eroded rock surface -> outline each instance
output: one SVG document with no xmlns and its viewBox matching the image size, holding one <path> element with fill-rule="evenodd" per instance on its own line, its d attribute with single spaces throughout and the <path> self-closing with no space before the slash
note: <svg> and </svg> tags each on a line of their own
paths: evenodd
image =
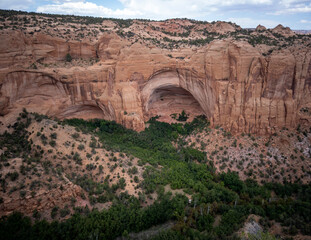
<svg viewBox="0 0 311 240">
<path fill-rule="evenodd" d="M 205 114 L 213 125 L 220 125 L 233 132 L 269 133 L 280 127 L 295 127 L 299 124 L 310 124 L 311 98 L 311 51 L 310 46 L 298 44 L 284 48 L 275 49 L 263 57 L 261 48 L 252 46 L 247 42 L 229 38 L 215 40 L 201 47 L 183 48 L 172 50 L 149 46 L 142 41 L 133 42 L 129 39 L 121 37 L 112 31 L 102 33 L 97 41 L 91 42 L 70 41 L 40 33 L 27 34 L 21 31 L 7 31 L 0 34 L 0 121 L 8 122 L 11 114 L 19 112 L 22 108 L 60 118 L 102 118 L 119 122 L 125 126 L 139 131 L 144 129 L 146 121 L 153 116 L 160 115 L 163 120 L 170 121 L 170 113 L 180 113 L 183 109 L 193 117 L 199 114 Z M 221 32 L 242 31 L 239 26 L 222 23 L 207 26 Z M 271 31 L 288 36 L 296 35 L 290 30 L 279 25 Z M 178 30 L 179 22 L 166 22 L 163 26 L 168 31 Z M 98 59 L 92 65 L 78 64 L 78 59 Z M 137 21 L 130 27 L 134 32 L 141 24 Z M 63 64 L 68 54 L 73 58 L 73 62 Z M 187 26 L 193 24 L 187 20 L 182 23 Z M 260 26 L 260 31 L 267 31 L 264 27 Z"/>
</svg>

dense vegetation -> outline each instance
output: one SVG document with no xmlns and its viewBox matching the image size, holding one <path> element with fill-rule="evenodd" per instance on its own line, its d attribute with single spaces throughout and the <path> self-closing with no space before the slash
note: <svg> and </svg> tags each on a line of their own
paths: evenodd
<svg viewBox="0 0 311 240">
<path fill-rule="evenodd" d="M 184 139 L 189 134 L 208 130 L 209 124 L 203 116 L 199 116 L 190 123 L 180 124 L 170 124 L 158 122 L 156 117 L 149 120 L 149 127 L 140 133 L 127 129 L 113 121 L 97 120 L 86 121 L 79 119 L 66 120 L 59 123 L 73 125 L 80 131 L 97 135 L 105 148 L 130 154 L 140 159 L 139 164 L 145 165 L 144 180 L 141 184 L 142 189 L 147 193 L 157 192 L 158 199 L 149 207 L 142 207 L 138 199 L 124 192 L 113 198 L 113 206 L 108 210 L 86 212 L 82 209 L 76 209 L 76 213 L 66 221 L 49 223 L 45 220 L 32 223 L 30 219 L 17 212 L 0 220 L 0 236 L 4 239 L 114 239 L 119 236 L 127 237 L 130 232 L 138 232 L 151 227 L 172 220 L 176 223 L 172 229 L 161 233 L 153 239 L 239 239 L 234 233 L 241 227 L 251 213 L 262 217 L 261 225 L 268 228 L 272 220 L 282 223 L 284 233 L 293 235 L 300 233 L 306 235 L 311 235 L 311 185 L 306 185 L 285 183 L 284 185 L 273 183 L 268 183 L 261 185 L 251 179 L 242 182 L 236 172 L 216 173 L 212 162 L 208 161 L 205 153 L 187 146 Z M 26 111 L 20 116 L 26 119 L 13 125 L 15 131 L 0 136 L 0 142 L 11 150 L 1 155 L 1 161 L 6 162 L 10 153 L 16 156 L 25 151 L 29 153 L 31 149 L 31 144 L 27 138 L 27 133 L 25 129 L 31 120 Z M 174 196 L 170 192 L 166 193 L 163 187 L 168 184 L 172 185 L 172 189 L 181 189 L 191 197 L 191 201 L 184 195 L 178 194 Z M 11 138 L 15 140 L 15 148 L 11 148 L 12 144 L 5 142 Z M 217 217 L 221 217 L 219 222 L 214 221 Z M 83 181 L 86 179 L 77 179 Z"/>
</svg>

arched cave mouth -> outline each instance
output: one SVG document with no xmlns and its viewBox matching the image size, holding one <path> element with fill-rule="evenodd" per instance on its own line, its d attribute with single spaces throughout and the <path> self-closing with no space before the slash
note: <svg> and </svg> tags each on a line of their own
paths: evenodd
<svg viewBox="0 0 311 240">
<path fill-rule="evenodd" d="M 180 87 L 172 86 L 164 86 L 166 87 L 161 87 L 154 90 L 149 99 L 147 107 L 148 111 L 147 114 L 148 120 L 152 117 L 159 116 L 158 121 L 161 121 L 171 123 L 178 121 L 172 117 L 175 113 L 178 117 L 184 110 L 189 116 L 187 122 L 192 121 L 196 116 L 201 115 L 205 115 L 205 114 L 200 105 L 198 101 L 194 98 L 192 94 L 186 90 Z"/>
</svg>

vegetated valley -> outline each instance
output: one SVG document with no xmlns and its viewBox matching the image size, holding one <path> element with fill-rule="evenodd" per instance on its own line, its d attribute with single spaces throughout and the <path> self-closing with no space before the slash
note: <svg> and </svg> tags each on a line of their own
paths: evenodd
<svg viewBox="0 0 311 240">
<path fill-rule="evenodd" d="M 302 239 L 310 234 L 310 152 L 303 152 L 304 148 L 293 150 L 291 156 L 286 152 L 280 152 L 283 138 L 295 138 L 301 138 L 301 144 L 311 135 L 311 129 L 299 129 L 293 132 L 283 130 L 273 136 L 265 143 L 260 137 L 250 136 L 232 136 L 221 128 L 211 129 L 208 122 L 204 116 L 198 116 L 190 123 L 170 124 L 158 121 L 154 118 L 150 119 L 148 128 L 140 133 L 126 129 L 117 123 L 98 119 L 87 121 L 80 119 L 58 120 L 24 110 L 13 125 L 1 137 L 1 209 L 12 214 L 1 218 L 0 232 L 4 239 L 114 239 L 118 237 L 128 238 L 155 225 L 173 222 L 172 227 L 148 236 L 152 239 L 238 239 L 244 230 L 252 237 L 259 237 L 247 231 L 247 226 L 257 221 L 264 239 L 274 239 L 273 235 L 285 237 L 289 239 L 297 236 Z M 213 141 L 213 152 L 206 151 Z M 232 152 L 239 152 L 235 157 L 231 156 Z M 234 165 L 238 171 L 232 171 Z M 23 212 L 26 216 L 16 211 Z"/>
<path fill-rule="evenodd" d="M 184 19 L 172 19 L 164 21 L 108 19 L 87 17 L 40 14 L 0 10 L 0 233 L 1 239 L 168 239 L 311 239 L 311 107 L 310 103 L 311 81 L 311 35 L 296 33 L 280 25 L 272 30 L 259 25 L 256 29 L 243 29 L 234 23 L 218 22 L 211 23 Z"/>
</svg>

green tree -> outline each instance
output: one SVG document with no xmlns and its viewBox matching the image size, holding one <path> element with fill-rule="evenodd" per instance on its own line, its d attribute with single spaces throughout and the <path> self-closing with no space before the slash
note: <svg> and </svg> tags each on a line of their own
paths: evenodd
<svg viewBox="0 0 311 240">
<path fill-rule="evenodd" d="M 72 58 L 70 54 L 71 53 L 67 53 L 65 58 L 66 62 L 71 62 L 72 60 Z"/>
</svg>

